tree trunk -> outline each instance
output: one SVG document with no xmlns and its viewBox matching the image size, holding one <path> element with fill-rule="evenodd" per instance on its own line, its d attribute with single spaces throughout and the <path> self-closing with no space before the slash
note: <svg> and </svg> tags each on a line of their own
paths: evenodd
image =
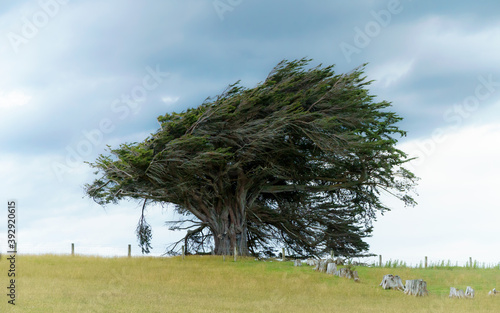
<svg viewBox="0 0 500 313">
<path fill-rule="evenodd" d="M 252 204 L 253 200 L 247 199 L 248 193 L 248 189 L 246 189 L 246 184 L 248 180 L 246 176 L 240 168 L 237 180 L 237 186 L 234 195 L 228 197 L 224 200 L 220 200 L 216 205 L 213 215 L 209 219 L 209 224 L 211 224 L 211 229 L 214 236 L 215 250 L 215 254 L 221 255 L 232 255 L 236 246 L 237 253 L 242 256 L 249 256 L 247 230 L 246 207 Z"/>
<path fill-rule="evenodd" d="M 426 288 L 427 286 L 426 282 L 421 279 L 417 279 L 419 280 L 407 280 L 404 292 L 408 295 L 419 296 L 423 296 L 428 295 L 428 292 Z"/>
<path fill-rule="evenodd" d="M 214 254 L 219 255 L 232 255 L 234 252 L 235 245 L 237 250 L 238 255 L 244 256 L 248 256 L 247 237 L 246 231 L 241 232 L 237 233 L 233 230 L 229 230 L 224 232 L 214 232 L 214 243 L 215 245 L 214 250 Z"/>
<path fill-rule="evenodd" d="M 214 253 L 217 255 L 232 255 L 234 252 L 234 247 L 236 247 L 238 255 L 244 256 L 248 256 L 247 233 L 246 223 L 242 218 L 243 223 L 236 225 L 230 218 L 226 217 L 211 221 L 212 226 L 210 227 L 214 237 Z"/>
</svg>

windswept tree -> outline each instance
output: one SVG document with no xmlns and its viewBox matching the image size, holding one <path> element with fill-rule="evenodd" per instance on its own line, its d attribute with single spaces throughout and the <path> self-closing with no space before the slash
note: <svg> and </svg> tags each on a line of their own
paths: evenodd
<svg viewBox="0 0 500 313">
<path fill-rule="evenodd" d="M 268 251 L 276 244 L 285 244 L 289 250 L 301 255 L 316 254 L 333 250 L 337 254 L 352 256 L 365 252 L 369 246 L 362 240 L 370 235 L 376 214 L 390 209 L 379 199 L 384 192 L 398 198 L 408 205 L 416 204 L 411 196 L 417 178 L 402 166 L 408 159 L 406 154 L 395 147 L 398 138 L 407 134 L 396 125 L 402 118 L 389 110 L 390 102 L 375 102 L 367 87 L 370 83 L 363 75 L 363 67 L 346 74 L 336 74 L 331 66 L 308 67 L 310 60 L 281 61 L 262 83 L 251 89 L 243 88 L 238 83 L 231 85 L 220 95 L 182 113 L 169 113 L 158 118 L 161 128 L 141 143 L 123 144 L 118 149 L 110 149 L 111 155 L 102 155 L 91 165 L 101 177 L 85 186 L 87 195 L 103 206 L 126 198 L 144 201 L 137 232 L 144 253 L 150 249 L 151 229 L 144 217 L 144 207 L 149 204 L 172 204 L 184 219 L 173 223 L 174 228 L 190 228 L 184 240 L 192 251 L 213 244 L 215 254 L 231 254 L 235 246 L 241 255 Z"/>
</svg>

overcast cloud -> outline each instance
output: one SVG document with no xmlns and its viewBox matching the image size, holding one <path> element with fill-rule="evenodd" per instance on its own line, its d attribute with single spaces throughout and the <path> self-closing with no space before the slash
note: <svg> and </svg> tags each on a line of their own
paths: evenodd
<svg viewBox="0 0 500 313">
<path fill-rule="evenodd" d="M 500 211 L 496 199 L 500 128 L 500 26 L 497 1 L 456 1 L 452 3 L 402 0 L 311 1 L 205 0 L 125 2 L 121 1 L 41 0 L 1 3 L 0 16 L 0 186 L 4 203 L 9 199 L 19 200 L 19 250 L 26 253 L 69 252 L 70 243 L 75 242 L 81 253 L 126 254 L 126 244 L 133 244 L 134 255 L 139 253 L 134 232 L 140 211 L 137 203 L 124 203 L 104 209 L 84 197 L 82 186 L 93 180 L 92 170 L 82 162 L 92 161 L 110 145 L 143 140 L 158 127 L 156 116 L 197 106 L 208 97 L 218 95 L 228 85 L 240 80 L 243 86 L 252 87 L 264 80 L 271 69 L 282 59 L 313 58 L 313 64 L 336 65 L 337 72 L 347 72 L 367 62 L 366 75 L 373 81 L 371 91 L 378 99 L 393 102 L 393 110 L 405 119 L 399 124 L 409 134 L 399 142 L 402 149 L 419 158 L 410 165 L 420 179 L 418 207 L 410 208 L 388 199 L 393 209 L 376 221 L 370 252 L 415 263 L 425 257 L 463 262 L 470 256 L 483 262 L 500 263 L 497 234 Z M 172 218 L 172 212 L 166 208 L 149 208 L 148 215 L 154 231 L 153 252 L 158 255 L 182 234 L 169 231 L 162 223 Z M 5 223 L 0 223 L 0 238 L 6 238 Z M 0 239 L 0 246 L 5 251 L 5 239 Z"/>
</svg>

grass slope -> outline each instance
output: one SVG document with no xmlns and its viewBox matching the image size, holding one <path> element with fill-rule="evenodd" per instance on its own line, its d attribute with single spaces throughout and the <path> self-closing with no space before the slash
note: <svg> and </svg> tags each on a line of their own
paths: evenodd
<svg viewBox="0 0 500 313">
<path fill-rule="evenodd" d="M 18 255 L 16 262 L 16 288 L 17 298 L 15 306 L 9 305 L 6 292 L 0 298 L 0 312 L 399 312 L 500 312 L 500 297 L 491 297 L 486 294 L 494 287 L 500 288 L 500 269 L 472 269 L 453 267 L 429 269 L 394 268 L 377 268 L 357 267 L 362 283 L 315 272 L 308 266 L 296 267 L 290 262 L 270 262 L 256 261 L 250 258 L 223 262 L 221 257 L 201 256 L 190 256 L 183 260 L 179 258 L 105 258 L 74 256 L 56 256 L 50 255 L 36 256 Z M 427 281 L 430 296 L 422 298 L 407 296 L 401 292 L 381 289 L 379 284 L 385 274 L 400 275 L 403 280 L 421 278 Z M 449 287 L 465 288 L 468 284 L 476 290 L 476 299 L 448 299 Z M 0 282 L 5 292 L 8 285 L 7 269 L 9 264 L 3 255 L 0 264 Z"/>
</svg>

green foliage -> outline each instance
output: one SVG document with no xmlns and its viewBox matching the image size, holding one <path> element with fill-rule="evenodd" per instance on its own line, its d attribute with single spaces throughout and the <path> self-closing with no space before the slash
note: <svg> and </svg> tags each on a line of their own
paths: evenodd
<svg viewBox="0 0 500 313">
<path fill-rule="evenodd" d="M 239 82 L 229 86 L 220 96 L 208 99 L 200 106 L 181 113 L 168 113 L 157 118 L 162 127 L 143 142 L 123 145 L 110 151 L 113 156 L 100 156 L 93 165 L 102 176 L 86 187 L 87 194 L 103 205 L 126 198 L 147 199 L 149 203 L 172 203 L 180 213 L 184 214 L 195 231 L 188 234 L 192 249 L 214 244 L 216 253 L 229 254 L 236 245 L 241 253 L 267 251 L 277 244 L 286 246 L 297 254 L 317 254 L 334 250 L 336 255 L 355 255 L 367 250 L 369 246 L 362 240 L 372 232 L 371 224 L 377 211 L 382 212 L 389 210 L 378 198 L 382 192 L 390 193 L 408 205 L 416 204 L 411 194 L 417 178 L 402 166 L 407 160 L 406 154 L 396 148 L 397 138 L 407 134 L 395 125 L 402 119 L 390 110 L 390 102 L 374 102 L 361 68 L 347 74 L 335 74 L 333 66 L 308 68 L 310 60 L 281 61 L 263 82 L 251 89 L 239 86 Z"/>
</svg>

